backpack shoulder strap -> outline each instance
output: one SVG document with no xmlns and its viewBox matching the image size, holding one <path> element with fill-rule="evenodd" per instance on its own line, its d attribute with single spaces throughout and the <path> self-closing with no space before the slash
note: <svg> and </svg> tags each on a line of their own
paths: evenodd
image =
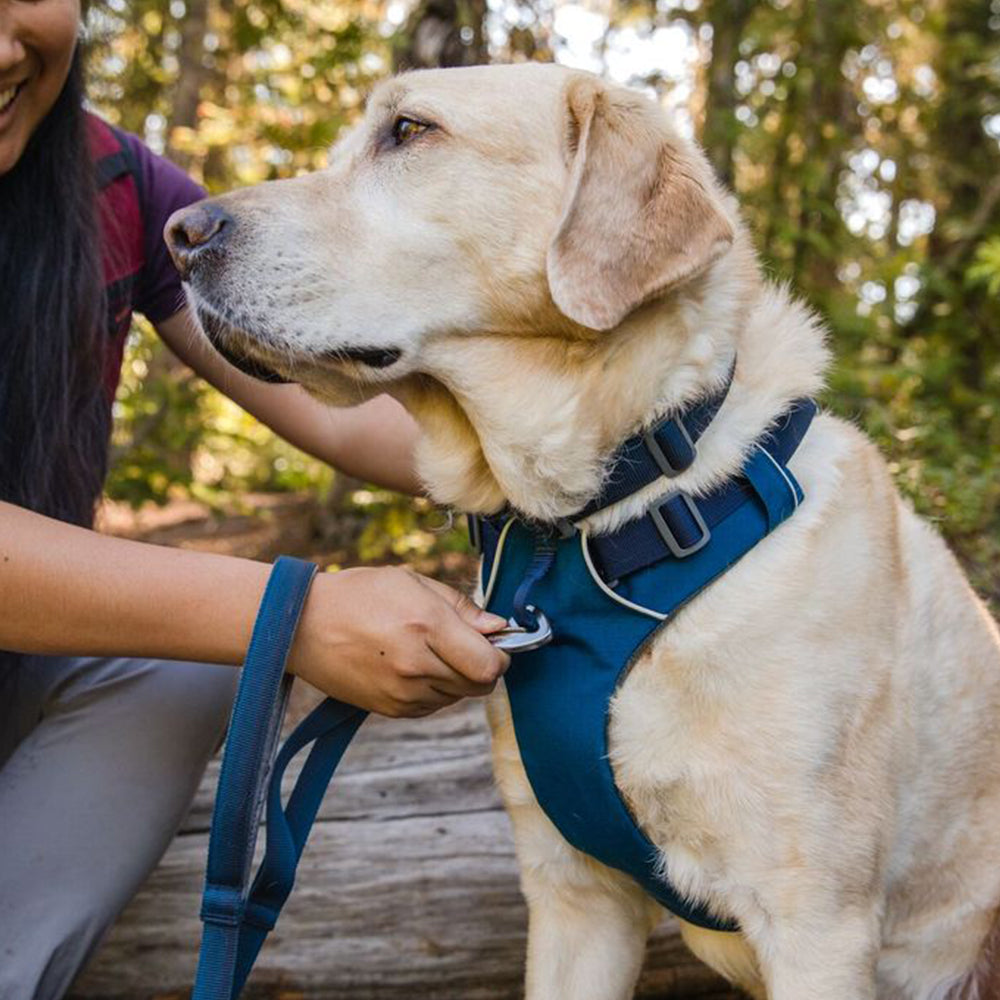
<svg viewBox="0 0 1000 1000">
<path fill-rule="evenodd" d="M 87 138 L 95 172 L 98 217 L 101 239 L 101 265 L 106 297 L 107 329 L 111 339 L 105 358 L 105 386 L 112 397 L 119 380 L 122 356 L 131 318 L 134 287 L 145 261 L 142 197 L 142 173 L 140 165 L 124 133 L 89 113 L 86 117 Z"/>
<path fill-rule="evenodd" d="M 99 191 L 103 192 L 116 181 L 125 177 L 133 179 L 137 201 L 142 189 L 142 176 L 139 164 L 123 132 L 94 115 L 88 115 L 88 137 L 95 166 L 96 183 Z"/>
<path fill-rule="evenodd" d="M 108 240 L 105 275 L 109 287 L 140 270 L 144 262 L 143 235 L 143 178 L 141 166 L 125 133 L 94 115 L 87 115 L 87 121 L 89 142 L 95 170 L 101 225 Z M 115 251 L 111 251 L 111 244 L 116 244 Z"/>
</svg>

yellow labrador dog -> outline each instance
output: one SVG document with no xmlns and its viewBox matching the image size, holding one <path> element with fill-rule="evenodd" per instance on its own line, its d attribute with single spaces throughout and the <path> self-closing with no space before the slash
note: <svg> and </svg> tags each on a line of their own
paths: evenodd
<svg viewBox="0 0 1000 1000">
<path fill-rule="evenodd" d="M 734 201 L 714 179 L 703 156 L 651 101 L 585 74 L 550 65 L 418 72 L 386 81 L 372 95 L 364 121 L 335 147 L 326 171 L 229 195 L 176 216 L 167 230 L 207 332 L 222 350 L 301 383 L 322 399 L 343 405 L 386 390 L 407 405 L 422 426 L 418 468 L 436 501 L 468 511 L 495 512 L 507 503 L 542 521 L 573 513 L 599 491 L 610 455 L 623 439 L 724 382 L 734 353 L 739 359 L 729 397 L 699 444 L 697 462 L 671 485 L 697 495 L 738 471 L 751 445 L 793 400 L 819 391 L 828 356 L 820 323 L 784 289 L 764 279 Z M 615 696 L 609 732 L 616 781 L 676 887 L 740 923 L 738 935 L 683 928 L 691 949 L 755 997 L 782 1000 L 977 1000 L 1000 997 L 1000 979 L 991 958 L 1000 901 L 1000 635 L 940 538 L 901 501 L 876 450 L 850 423 L 822 414 L 790 463 L 807 496 L 799 511 L 662 629 Z M 571 849 L 539 809 L 520 762 L 502 691 L 490 704 L 497 777 L 514 825 L 530 919 L 527 972 L 528 1000 L 624 1000 L 634 989 L 648 932 L 662 913 L 632 882 Z M 635 518 L 666 487 L 663 481 L 591 519 L 591 534 Z"/>
</svg>

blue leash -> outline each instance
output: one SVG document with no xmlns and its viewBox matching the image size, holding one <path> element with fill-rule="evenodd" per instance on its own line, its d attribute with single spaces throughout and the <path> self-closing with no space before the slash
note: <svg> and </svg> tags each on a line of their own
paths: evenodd
<svg viewBox="0 0 1000 1000">
<path fill-rule="evenodd" d="M 275 753 L 292 679 L 284 668 L 316 566 L 290 557 L 280 557 L 275 563 L 259 609 L 233 709 L 212 821 L 201 917 L 205 925 L 192 1000 L 233 1000 L 239 995 L 261 947 L 293 887 L 298 861 L 328 785 L 349 743 L 368 714 L 363 710 L 328 698 L 299 724 L 275 758 Z M 290 761 L 308 745 L 313 745 L 286 806 L 281 801 L 281 780 Z M 266 850 L 256 877 L 250 881 L 258 824 L 266 807 Z"/>
</svg>

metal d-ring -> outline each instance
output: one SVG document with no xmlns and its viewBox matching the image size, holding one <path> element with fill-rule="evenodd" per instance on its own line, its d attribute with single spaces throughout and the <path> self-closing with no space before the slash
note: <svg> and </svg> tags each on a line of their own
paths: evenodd
<svg viewBox="0 0 1000 1000">
<path fill-rule="evenodd" d="M 529 605 L 526 609 L 535 617 L 535 627 L 530 629 L 520 624 L 512 617 L 508 620 L 508 624 L 505 628 L 486 636 L 496 647 L 508 653 L 524 652 L 537 649 L 551 641 L 553 634 L 552 626 L 542 611 Z"/>
</svg>

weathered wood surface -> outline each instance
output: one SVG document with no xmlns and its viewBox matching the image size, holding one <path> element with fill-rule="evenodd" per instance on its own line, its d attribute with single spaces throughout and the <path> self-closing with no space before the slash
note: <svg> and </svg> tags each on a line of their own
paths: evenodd
<svg viewBox="0 0 1000 1000">
<path fill-rule="evenodd" d="M 526 914 L 519 890 L 510 828 L 492 783 L 486 727 L 481 704 L 469 703 L 430 719 L 412 721 L 369 720 L 349 751 L 322 808 L 299 871 L 297 887 L 258 962 L 245 995 L 249 998 L 347 1000 L 509 1000 L 521 996 Z M 185 997 L 193 979 L 200 931 L 197 915 L 213 792 L 218 772 L 218 760 L 212 763 L 185 824 L 160 865 L 122 917 L 70 995 L 78 1000 Z M 672 921 L 666 920 L 652 940 L 637 997 L 736 1000 L 737 995 L 685 951 Z M 301 714 L 307 694 L 298 693 L 296 715 Z"/>
</svg>

